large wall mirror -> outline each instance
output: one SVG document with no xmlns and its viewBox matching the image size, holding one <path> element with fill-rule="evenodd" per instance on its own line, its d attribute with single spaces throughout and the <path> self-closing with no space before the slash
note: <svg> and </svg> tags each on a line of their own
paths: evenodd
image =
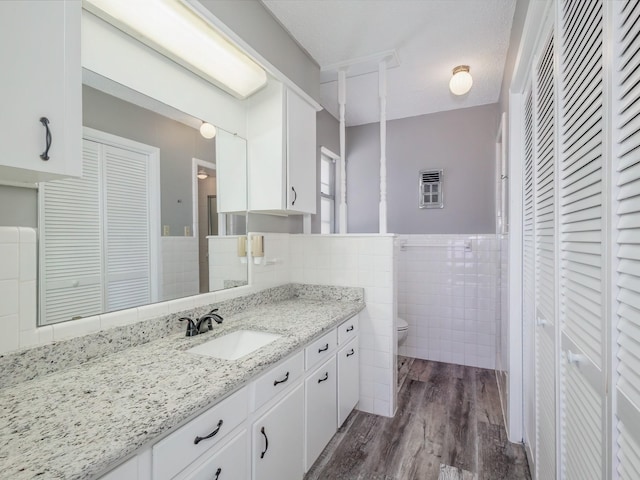
<svg viewBox="0 0 640 480">
<path fill-rule="evenodd" d="M 238 247 L 247 231 L 246 200 L 246 139 L 234 127 L 243 123 L 244 105 L 224 92 L 214 92 L 214 105 L 200 107 L 194 91 L 216 89 L 160 55 L 86 13 L 83 22 L 83 178 L 45 183 L 39 191 L 39 287 L 40 293 L 39 324 L 44 325 L 247 284 L 247 264 Z M 135 49 L 131 57 L 149 56 L 151 70 L 159 68 L 174 74 L 173 81 L 147 85 L 154 72 L 123 72 L 119 65 L 111 67 L 112 58 L 100 59 L 99 54 L 122 54 L 124 48 Z M 199 130 L 204 120 L 216 125 L 216 135 L 206 139 Z M 174 80 L 182 77 L 189 81 L 183 86 Z M 220 106 L 228 106 L 228 122 Z M 207 109 L 216 109 L 209 115 Z"/>
</svg>

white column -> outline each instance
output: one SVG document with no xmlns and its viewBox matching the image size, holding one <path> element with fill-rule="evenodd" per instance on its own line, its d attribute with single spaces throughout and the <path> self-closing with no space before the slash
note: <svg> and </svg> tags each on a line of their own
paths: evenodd
<svg viewBox="0 0 640 480">
<path fill-rule="evenodd" d="M 386 58 L 379 63 L 379 87 L 380 109 L 380 189 L 379 222 L 379 233 L 387 233 L 387 180 L 386 157 L 386 67 Z"/>
<path fill-rule="evenodd" d="M 346 71 L 341 69 L 338 73 L 338 95 L 340 123 L 340 177 L 341 181 L 339 215 L 339 234 L 347 234 L 347 215 L 346 192 L 346 126 L 345 119 L 346 97 Z"/>
</svg>

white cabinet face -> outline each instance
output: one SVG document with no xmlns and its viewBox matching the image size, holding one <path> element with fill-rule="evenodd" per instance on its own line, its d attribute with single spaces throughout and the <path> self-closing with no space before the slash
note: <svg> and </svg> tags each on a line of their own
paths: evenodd
<svg viewBox="0 0 640 480">
<path fill-rule="evenodd" d="M 336 359 L 334 354 L 332 358 L 308 376 L 305 382 L 305 392 L 306 412 L 305 416 L 306 452 L 306 462 L 305 471 L 308 471 L 338 429 L 336 421 L 337 416 L 336 367 Z"/>
<path fill-rule="evenodd" d="M 0 5 L 0 43 L 8 47 L 0 49 L 0 63 L 6 71 L 0 78 L 0 90 L 3 94 L 3 103 L 0 124 L 3 140 L 0 144 L 0 179 L 4 182 L 30 183 L 68 176 L 81 176 L 81 89 L 80 30 L 81 2 L 56 1 L 44 2 L 2 1 Z M 46 118 L 46 128 L 40 118 Z"/>
<path fill-rule="evenodd" d="M 243 480 L 247 478 L 247 433 L 244 429 L 242 433 L 227 443 L 210 456 L 210 458 L 193 472 L 184 477 L 184 480 Z"/>
<path fill-rule="evenodd" d="M 339 350 L 337 355 L 338 381 L 338 426 L 342 425 L 348 416 L 359 401 L 359 349 L 358 338 L 354 338 L 349 343 Z"/>
<path fill-rule="evenodd" d="M 316 207 L 316 112 L 314 108 L 293 92 L 287 90 L 287 182 L 288 186 L 287 193 L 287 209 L 298 212 L 316 214 Z"/>
<path fill-rule="evenodd" d="M 304 387 L 300 385 L 287 395 L 270 410 L 252 425 L 252 454 L 253 480 L 301 480 L 303 476 L 304 434 L 303 428 L 304 416 Z"/>
<path fill-rule="evenodd" d="M 219 129 L 216 139 L 216 177 L 217 187 L 216 192 L 218 200 L 217 208 L 219 213 L 245 212 L 247 208 L 247 159 L 246 140 L 238 136 Z"/>
</svg>

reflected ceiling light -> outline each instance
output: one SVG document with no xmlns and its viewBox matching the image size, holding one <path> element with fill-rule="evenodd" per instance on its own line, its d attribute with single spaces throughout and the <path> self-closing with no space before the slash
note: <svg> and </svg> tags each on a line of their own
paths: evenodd
<svg viewBox="0 0 640 480">
<path fill-rule="evenodd" d="M 242 99 L 247 98 L 267 83 L 267 73 L 255 62 L 218 32 L 211 25 L 182 2 L 177 0 L 83 0 L 83 7 L 112 24 L 236 97 Z"/>
<path fill-rule="evenodd" d="M 469 92 L 472 86 L 473 82 L 472 76 L 469 72 L 470 68 L 466 65 L 461 65 L 453 68 L 453 75 L 450 81 L 449 86 L 451 92 L 455 95 L 463 95 Z"/>
<path fill-rule="evenodd" d="M 197 178 L 201 180 L 208 178 L 208 174 L 204 170 L 200 169 L 197 174 Z"/>
<path fill-rule="evenodd" d="M 206 139 L 210 139 L 214 138 L 217 132 L 216 127 L 213 125 L 209 123 L 205 122 L 203 122 L 199 130 L 201 135 Z"/>
</svg>

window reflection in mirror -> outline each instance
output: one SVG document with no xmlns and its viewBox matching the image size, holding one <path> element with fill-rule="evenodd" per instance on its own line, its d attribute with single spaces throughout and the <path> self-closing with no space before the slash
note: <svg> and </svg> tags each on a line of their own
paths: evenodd
<svg viewBox="0 0 640 480">
<path fill-rule="evenodd" d="M 243 211 L 218 214 L 221 201 L 216 165 L 221 160 L 243 163 L 241 170 L 246 172 L 246 142 L 220 129 L 213 139 L 204 139 L 198 130 L 202 121 L 86 71 L 83 89 L 83 178 L 44 183 L 39 192 L 40 263 L 40 307 L 39 324 L 44 325 L 245 284 L 247 280 L 246 258 L 238 256 L 238 238 L 246 234 L 246 215 Z M 233 159 L 222 158 L 231 154 L 215 145 L 219 136 L 234 139 Z M 233 182 L 240 182 L 235 189 L 246 193 L 246 177 L 241 179 L 235 176 Z"/>
</svg>

